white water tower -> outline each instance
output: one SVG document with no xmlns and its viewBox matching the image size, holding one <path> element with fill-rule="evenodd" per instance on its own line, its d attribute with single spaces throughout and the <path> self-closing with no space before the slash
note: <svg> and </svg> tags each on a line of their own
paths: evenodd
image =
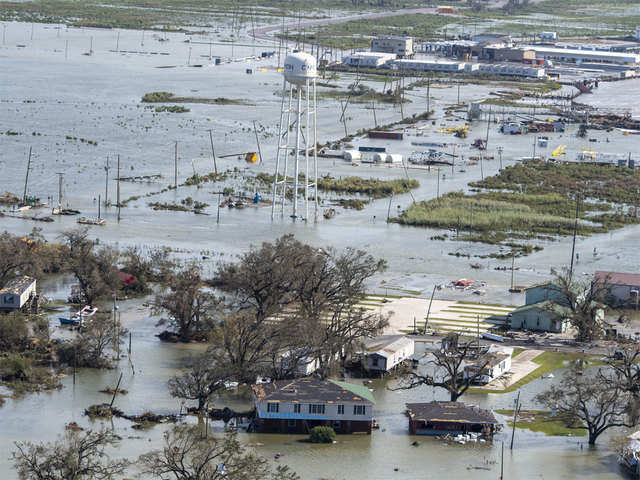
<svg viewBox="0 0 640 480">
<path fill-rule="evenodd" d="M 296 52 L 287 56 L 284 62 L 284 75 L 281 110 L 273 187 L 272 220 L 277 208 L 283 216 L 288 195 L 292 200 L 292 209 L 291 218 L 295 219 L 299 217 L 298 201 L 300 185 L 299 176 L 304 173 L 304 182 L 305 220 L 309 219 L 309 202 L 310 196 L 315 206 L 314 217 L 317 221 L 318 207 L 317 170 L 317 141 L 316 106 L 317 102 L 316 91 L 317 63 L 315 57 L 305 52 Z M 304 171 L 300 173 L 300 157 L 301 149 L 305 159 Z M 293 162 L 288 160 L 293 152 Z M 295 138 L 291 133 L 295 128 Z M 304 146 L 302 150 L 301 139 Z"/>
</svg>

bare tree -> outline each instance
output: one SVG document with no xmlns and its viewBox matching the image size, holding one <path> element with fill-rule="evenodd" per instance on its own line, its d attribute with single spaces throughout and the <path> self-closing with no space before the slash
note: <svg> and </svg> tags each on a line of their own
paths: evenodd
<svg viewBox="0 0 640 480">
<path fill-rule="evenodd" d="M 148 475 L 155 479 L 166 480 L 221 480 L 231 478 L 237 480 L 261 480 L 265 479 L 280 480 L 299 480 L 298 476 L 286 467 L 280 466 L 274 473 L 266 460 L 249 452 L 239 443 L 234 435 L 228 435 L 222 438 L 202 438 L 199 428 L 186 425 L 180 425 L 165 433 L 164 449 L 151 452 L 140 457 L 139 462 L 143 474 Z"/>
<path fill-rule="evenodd" d="M 15 467 L 21 480 L 109 480 L 117 478 L 123 473 L 129 462 L 125 460 L 112 460 L 105 452 L 105 448 L 116 444 L 117 438 L 113 433 L 106 431 L 90 431 L 82 432 L 70 430 L 55 442 L 36 444 L 29 442 L 15 442 L 16 448 L 12 455 Z"/>
<path fill-rule="evenodd" d="M 583 373 L 578 364 L 573 364 L 559 385 L 554 385 L 548 390 L 536 396 L 536 401 L 546 407 L 555 411 L 570 422 L 574 419 L 581 421 L 588 432 L 588 442 L 591 446 L 596 443 L 598 436 L 608 429 L 614 427 L 633 427 L 633 421 L 626 420 L 629 402 L 628 396 L 617 383 L 609 378 L 605 381 L 601 381 L 606 374 L 601 371 L 596 375 Z"/>
<path fill-rule="evenodd" d="M 212 326 L 218 302 L 213 293 L 208 290 L 202 277 L 200 267 L 193 262 L 181 270 L 168 275 L 162 285 L 164 291 L 156 296 L 154 308 L 156 313 L 166 312 L 170 316 L 159 321 L 159 326 L 167 323 L 173 328 L 181 341 L 186 342 L 194 339 L 205 340 Z"/>
<path fill-rule="evenodd" d="M 449 335 L 443 343 L 442 349 L 431 354 L 431 359 L 426 362 L 427 369 L 414 370 L 408 369 L 403 372 L 403 378 L 399 387 L 393 390 L 403 390 L 415 388 L 425 385 L 445 389 L 450 395 L 450 400 L 454 402 L 465 393 L 472 384 L 485 373 L 488 362 L 482 362 L 473 369 L 465 377 L 464 372 L 465 363 L 475 357 L 476 348 L 472 342 L 460 342 L 459 335 L 454 333 Z"/>
<path fill-rule="evenodd" d="M 599 375 L 601 381 L 605 383 L 614 382 L 621 390 L 629 395 L 629 403 L 627 412 L 633 423 L 636 423 L 640 418 L 640 348 L 637 346 L 629 347 L 617 349 L 614 353 L 608 356 L 606 360 L 607 365 L 612 369 L 613 374 L 609 375 Z"/>
<path fill-rule="evenodd" d="M 198 402 L 198 412 L 201 413 L 205 410 L 210 399 L 213 394 L 225 388 L 225 382 L 229 376 L 228 370 L 218 367 L 216 367 L 209 355 L 205 354 L 193 359 L 187 372 L 180 376 L 174 376 L 168 382 L 170 393 L 173 397 L 189 400 L 194 400 Z"/>
</svg>

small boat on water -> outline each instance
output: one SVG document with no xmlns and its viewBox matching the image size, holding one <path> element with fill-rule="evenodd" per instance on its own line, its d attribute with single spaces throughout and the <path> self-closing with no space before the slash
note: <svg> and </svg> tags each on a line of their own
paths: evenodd
<svg viewBox="0 0 640 480">
<path fill-rule="evenodd" d="M 59 321 L 61 325 L 82 326 L 85 320 L 91 317 L 96 313 L 98 309 L 89 305 L 87 305 L 67 319 L 64 317 L 59 317 Z"/>
<path fill-rule="evenodd" d="M 93 218 L 82 217 L 78 218 L 77 223 L 81 224 L 94 225 L 104 226 L 107 222 L 103 219 L 99 218 Z"/>
</svg>

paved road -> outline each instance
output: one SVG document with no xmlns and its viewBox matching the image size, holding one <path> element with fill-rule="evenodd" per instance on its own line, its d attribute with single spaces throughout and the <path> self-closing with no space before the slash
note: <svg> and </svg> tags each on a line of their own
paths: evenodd
<svg viewBox="0 0 640 480">
<path fill-rule="evenodd" d="M 411 9 L 402 9 L 344 16 L 338 17 L 326 18 L 315 20 L 285 24 L 284 29 L 299 29 L 337 24 L 357 20 L 368 20 L 385 17 L 402 15 L 419 14 L 436 14 L 436 8 L 413 8 Z M 271 33 L 282 29 L 282 25 L 272 25 L 258 28 L 256 28 L 248 33 L 258 39 L 269 40 L 273 40 Z"/>
</svg>

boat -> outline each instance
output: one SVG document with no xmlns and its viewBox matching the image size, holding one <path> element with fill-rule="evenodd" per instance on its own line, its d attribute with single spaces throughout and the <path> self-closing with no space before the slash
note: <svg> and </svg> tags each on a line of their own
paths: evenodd
<svg viewBox="0 0 640 480">
<path fill-rule="evenodd" d="M 89 305 L 85 305 L 82 309 L 74 314 L 70 318 L 59 317 L 59 321 L 61 325 L 82 326 L 85 320 L 93 316 L 97 311 L 97 307 L 92 307 Z"/>
<path fill-rule="evenodd" d="M 81 224 L 94 225 L 104 226 L 106 223 L 105 219 L 95 218 L 80 217 L 79 219 L 78 217 L 77 223 Z"/>
</svg>

